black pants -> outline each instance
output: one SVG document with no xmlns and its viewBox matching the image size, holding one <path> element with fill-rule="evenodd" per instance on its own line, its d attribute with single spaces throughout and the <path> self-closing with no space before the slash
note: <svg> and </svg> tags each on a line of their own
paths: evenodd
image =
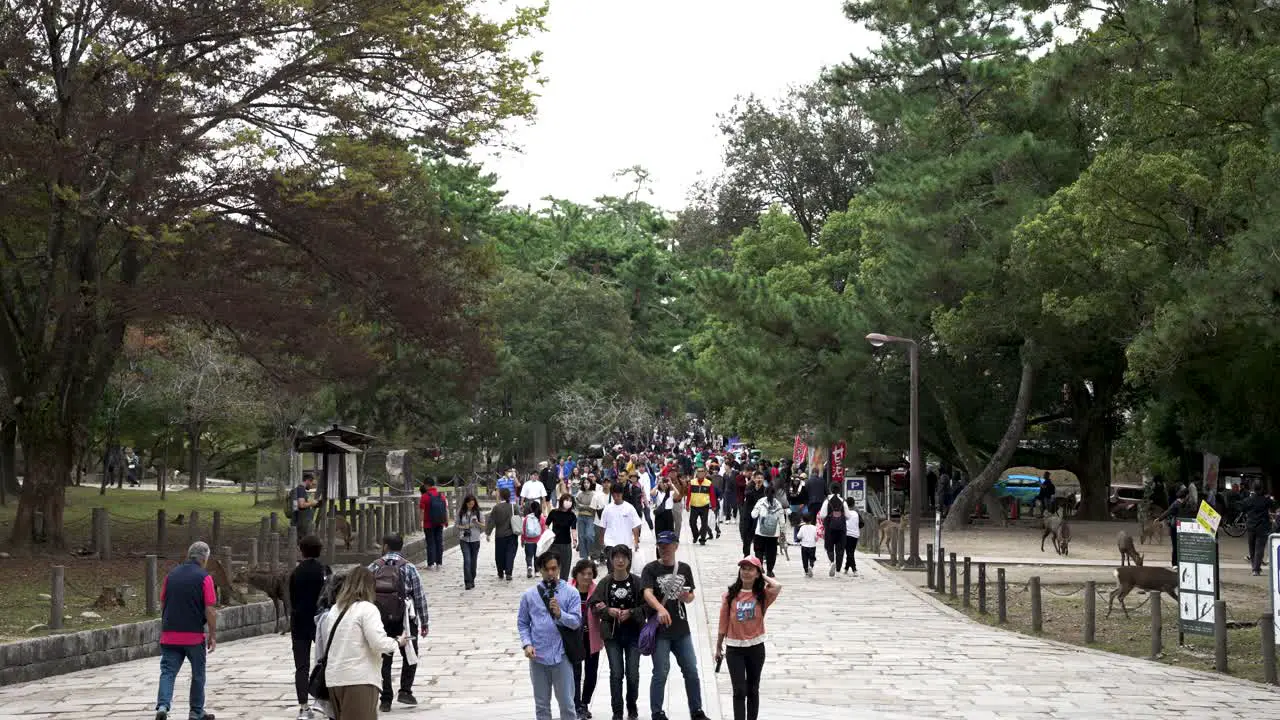
<svg viewBox="0 0 1280 720">
<path fill-rule="evenodd" d="M 755 520 L 749 517 L 749 515 L 744 515 L 740 521 L 740 533 L 743 549 L 742 553 L 744 557 L 751 555 L 754 534 Z"/>
<path fill-rule="evenodd" d="M 589 707 L 597 682 L 599 660 L 600 652 L 590 653 L 585 661 L 573 664 L 575 686 L 574 695 L 574 707 L 579 710 Z"/>
<path fill-rule="evenodd" d="M 674 531 L 674 513 L 670 510 L 660 510 L 654 514 L 654 532 Z"/>
<path fill-rule="evenodd" d="M 844 545 L 845 559 L 845 569 L 850 569 L 855 572 L 857 571 L 855 555 L 856 549 L 859 539 L 858 537 L 846 536 Z"/>
<path fill-rule="evenodd" d="M 295 668 L 295 689 L 299 706 L 306 706 L 309 701 L 309 678 L 311 667 L 311 647 L 315 634 L 314 619 L 310 618 L 304 619 L 294 616 L 291 623 L 291 636 L 293 656 Z"/>
<path fill-rule="evenodd" d="M 709 506 L 703 506 L 699 507 L 692 507 L 690 511 L 690 525 L 693 541 L 698 542 L 710 538 L 711 534 L 709 526 Z"/>
<path fill-rule="evenodd" d="M 801 547 L 802 568 L 806 573 L 816 565 L 816 547 Z"/>
<path fill-rule="evenodd" d="M 763 562 L 766 571 L 768 575 L 773 576 L 778 552 L 778 538 L 774 537 L 766 537 L 757 535 L 754 539 L 755 556 Z"/>
<path fill-rule="evenodd" d="M 827 535 L 824 540 L 825 547 L 828 558 L 834 563 L 834 569 L 838 572 L 841 568 L 845 545 L 843 535 Z"/>
<path fill-rule="evenodd" d="M 499 577 L 511 578 L 517 549 L 518 535 L 495 536 L 494 550 L 495 562 Z"/>
<path fill-rule="evenodd" d="M 762 671 L 766 658 L 765 645 L 761 643 L 750 647 L 739 647 L 729 646 L 726 650 L 725 656 L 732 685 L 732 689 L 734 720 L 757 720 L 760 706 L 759 694 Z"/>
<path fill-rule="evenodd" d="M 572 546 L 568 544 L 553 544 L 549 550 L 558 556 L 559 560 L 561 581 L 569 581 L 573 563 L 573 557 Z"/>
<path fill-rule="evenodd" d="M 1252 569 L 1255 574 L 1260 573 L 1263 561 L 1266 556 L 1269 532 L 1269 528 L 1265 527 L 1252 528 L 1248 531 L 1247 538 Z"/>
<path fill-rule="evenodd" d="M 1169 533 L 1171 541 L 1171 565 L 1178 566 L 1177 530 L 1176 529 L 1176 525 L 1169 525 Z"/>
<path fill-rule="evenodd" d="M 380 696 L 380 702 L 387 703 L 393 699 L 391 676 L 394 654 L 382 655 L 382 686 Z M 411 692 L 416 674 L 417 664 L 412 665 L 408 663 L 406 649 L 402 647 L 399 650 L 402 660 L 399 692 Z M 415 654 L 418 650 L 418 623 L 413 619 L 410 626 L 410 635 Z M 385 628 L 389 637 L 400 637 L 403 626 Z"/>
<path fill-rule="evenodd" d="M 425 529 L 425 538 L 427 561 L 429 567 L 442 565 L 444 547 L 443 536 L 444 527 L 435 527 Z"/>
</svg>

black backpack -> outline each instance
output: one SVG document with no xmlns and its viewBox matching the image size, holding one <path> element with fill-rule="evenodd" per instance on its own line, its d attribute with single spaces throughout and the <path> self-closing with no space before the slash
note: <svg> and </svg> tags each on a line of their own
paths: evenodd
<svg viewBox="0 0 1280 720">
<path fill-rule="evenodd" d="M 828 507 L 828 514 L 825 519 L 825 535 L 829 537 L 835 535 L 843 535 L 847 533 L 847 519 L 845 515 L 846 509 L 844 503 L 837 498 L 832 498 Z"/>
<path fill-rule="evenodd" d="M 385 561 L 380 559 L 374 572 L 375 604 L 379 609 L 384 625 L 391 626 L 401 625 L 404 620 L 407 593 L 401 567 L 405 562 L 401 560 Z"/>
</svg>

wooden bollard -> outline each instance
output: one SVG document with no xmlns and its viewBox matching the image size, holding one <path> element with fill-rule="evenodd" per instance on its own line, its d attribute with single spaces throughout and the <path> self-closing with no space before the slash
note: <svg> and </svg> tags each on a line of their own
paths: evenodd
<svg viewBox="0 0 1280 720">
<path fill-rule="evenodd" d="M 1096 581 L 1088 581 L 1085 583 L 1084 622 L 1083 638 L 1085 644 L 1091 644 L 1095 642 L 1096 634 Z"/>
<path fill-rule="evenodd" d="M 935 584 L 935 590 L 940 594 L 945 592 L 945 548 L 939 547 L 937 551 L 936 573 Z"/>
<path fill-rule="evenodd" d="M 269 532 L 274 533 L 279 533 L 279 513 L 274 511 L 269 514 Z"/>
<path fill-rule="evenodd" d="M 297 527 L 291 525 L 288 530 L 284 550 L 284 559 L 288 567 L 294 563 L 288 559 L 298 557 L 298 532 Z"/>
<path fill-rule="evenodd" d="M 1151 608 L 1151 659 L 1157 659 L 1162 653 L 1162 623 L 1161 592 L 1157 590 L 1151 590 L 1149 594 L 1148 602 Z"/>
<path fill-rule="evenodd" d="M 259 550 L 265 555 L 268 547 L 270 530 L 269 523 L 269 518 L 265 517 L 260 519 L 257 538 Z"/>
<path fill-rule="evenodd" d="M 360 521 L 358 539 L 358 551 L 362 554 L 369 552 L 372 535 L 370 531 L 370 522 L 372 518 L 372 513 L 370 508 L 366 506 L 359 511 Z"/>
<path fill-rule="evenodd" d="M 984 561 L 978 564 L 978 571 L 977 592 L 979 613 L 985 615 L 988 613 L 987 602 L 987 580 L 986 565 Z"/>
<path fill-rule="evenodd" d="M 148 616 L 153 616 L 157 614 L 158 610 L 158 567 L 157 556 L 153 554 L 148 554 L 145 559 L 145 611 Z M 228 564 L 228 573 L 230 568 Z"/>
<path fill-rule="evenodd" d="M 222 514 L 220 510 L 213 511 L 210 539 L 209 543 L 211 547 L 219 547 L 221 540 Z"/>
<path fill-rule="evenodd" d="M 374 509 L 375 517 L 376 537 L 373 544 L 377 546 L 381 545 L 382 538 L 387 534 L 385 505 L 379 504 Z"/>
<path fill-rule="evenodd" d="M 957 596 L 957 554 L 953 552 L 949 554 L 949 581 L 950 597 L 954 600 Z"/>
<path fill-rule="evenodd" d="M 1032 632 L 1039 633 L 1042 631 L 1041 592 L 1040 579 L 1038 576 L 1034 576 L 1029 579 L 1031 610 L 1031 625 Z"/>
<path fill-rule="evenodd" d="M 273 532 L 270 536 L 270 542 L 269 565 L 270 570 L 273 574 L 279 571 L 280 565 L 280 542 L 281 538 L 279 532 Z"/>
<path fill-rule="evenodd" d="M 91 508 L 90 538 L 91 548 L 95 553 L 101 553 L 102 549 L 101 526 L 102 522 L 101 518 L 102 508 Z"/>
<path fill-rule="evenodd" d="M 330 565 L 334 565 L 336 554 L 335 529 L 335 524 L 331 522 L 326 526 L 325 551 L 326 563 Z"/>
<path fill-rule="evenodd" d="M 908 549 L 906 528 L 901 518 L 900 520 L 897 533 L 898 564 L 905 566 L 909 559 L 909 553 Z"/>
<path fill-rule="evenodd" d="M 1214 629 L 1215 651 L 1215 667 L 1218 672 L 1228 673 L 1228 659 L 1227 652 L 1228 648 L 1226 600 L 1217 600 L 1214 604 Z"/>
<path fill-rule="evenodd" d="M 926 565 L 927 587 L 930 589 L 934 589 L 935 585 L 934 568 L 934 551 L 933 544 L 929 543 L 927 546 Z"/>
<path fill-rule="evenodd" d="M 191 510 L 188 523 L 188 545 L 192 544 L 200 539 L 199 514 L 199 510 Z"/>
<path fill-rule="evenodd" d="M 997 607 L 998 623 L 1003 624 L 1007 623 L 1007 591 L 1006 572 L 1004 568 L 997 568 Z"/>
<path fill-rule="evenodd" d="M 162 509 L 157 510 L 156 527 L 156 554 L 161 557 L 165 556 L 167 543 L 167 522 L 166 511 Z"/>
<path fill-rule="evenodd" d="M 100 559 L 105 560 L 112 560 L 113 548 L 111 528 L 111 518 L 109 509 L 104 508 L 102 512 L 102 526 L 101 531 L 102 543 L 102 547 L 100 551 Z"/>
<path fill-rule="evenodd" d="M 223 561 L 228 572 L 232 572 L 232 566 L 233 552 L 231 546 L 224 546 L 219 549 L 220 551 L 219 558 Z"/>
<path fill-rule="evenodd" d="M 249 567 L 252 569 L 258 569 L 259 561 L 259 546 L 257 538 L 249 538 Z"/>
<path fill-rule="evenodd" d="M 971 605 L 971 558 L 967 556 L 963 558 L 963 592 L 962 607 L 968 609 Z"/>
<path fill-rule="evenodd" d="M 56 565 L 52 567 L 51 580 L 51 591 L 49 628 L 54 630 L 63 628 L 63 621 L 65 594 L 65 566 Z"/>
<path fill-rule="evenodd" d="M 1260 617 L 1259 624 L 1261 635 L 1264 681 L 1269 684 L 1278 685 L 1277 674 L 1274 617 L 1272 613 Z"/>
</svg>

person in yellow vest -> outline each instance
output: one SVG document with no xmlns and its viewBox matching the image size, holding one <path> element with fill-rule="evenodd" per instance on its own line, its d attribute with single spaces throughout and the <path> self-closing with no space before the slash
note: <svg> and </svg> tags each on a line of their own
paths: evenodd
<svg viewBox="0 0 1280 720">
<path fill-rule="evenodd" d="M 695 471 L 695 478 L 690 482 L 686 496 L 686 503 L 690 510 L 690 524 L 693 540 L 704 545 L 711 534 L 711 529 L 709 525 L 709 513 L 716 504 L 715 488 L 704 467 L 698 467 Z"/>
</svg>

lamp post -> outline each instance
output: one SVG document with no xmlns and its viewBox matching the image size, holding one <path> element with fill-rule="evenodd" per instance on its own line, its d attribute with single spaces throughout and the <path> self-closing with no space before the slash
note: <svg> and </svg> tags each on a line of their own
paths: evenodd
<svg viewBox="0 0 1280 720">
<path fill-rule="evenodd" d="M 910 476 L 909 482 L 910 496 L 910 523 L 911 527 L 909 553 L 906 564 L 914 568 L 923 564 L 920 554 L 920 525 L 923 509 L 923 464 L 919 442 L 919 372 L 918 343 L 912 339 L 870 332 L 865 338 L 874 347 L 880 347 L 889 343 L 902 343 L 908 346 L 910 370 L 910 428 L 909 432 Z"/>
</svg>

